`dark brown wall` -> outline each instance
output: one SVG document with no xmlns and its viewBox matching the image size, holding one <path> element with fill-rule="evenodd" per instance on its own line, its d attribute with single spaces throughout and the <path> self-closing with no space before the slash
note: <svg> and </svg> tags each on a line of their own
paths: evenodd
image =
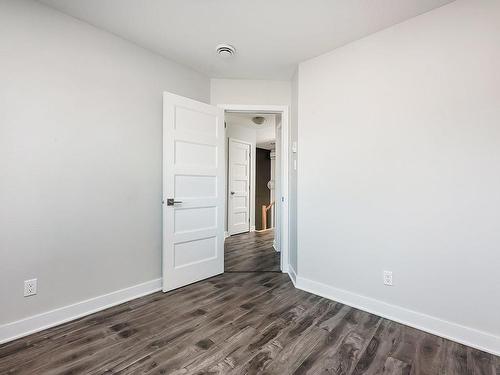
<svg viewBox="0 0 500 375">
<path fill-rule="evenodd" d="M 264 149 L 256 148 L 256 183 L 255 206 L 255 222 L 256 230 L 262 230 L 262 218 L 261 209 L 262 205 L 270 205 L 270 191 L 267 186 L 267 184 L 271 177 L 271 166 L 270 151 Z M 269 210 L 267 215 L 268 227 L 270 224 L 270 216 L 271 210 Z"/>
</svg>

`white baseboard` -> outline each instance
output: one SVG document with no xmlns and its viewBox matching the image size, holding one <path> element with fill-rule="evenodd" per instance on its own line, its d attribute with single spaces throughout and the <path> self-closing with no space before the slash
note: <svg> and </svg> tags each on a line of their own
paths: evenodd
<svg viewBox="0 0 500 375">
<path fill-rule="evenodd" d="M 274 230 L 274 228 L 269 228 L 260 230 L 255 229 L 255 232 L 260 233 L 264 233 Z"/>
<path fill-rule="evenodd" d="M 229 237 L 231 236 L 229 235 L 228 231 L 225 231 L 224 234 L 224 239 L 228 238 Z"/>
<path fill-rule="evenodd" d="M 254 232 L 256 230 L 255 226 L 251 226 L 250 228 L 250 232 Z"/>
<path fill-rule="evenodd" d="M 280 252 L 280 250 L 277 244 L 276 240 L 273 240 L 273 248 L 274 248 L 276 252 Z"/>
<path fill-rule="evenodd" d="M 20 320 L 2 325 L 0 327 L 0 344 L 17 339 L 82 317 L 108 308 L 161 290 L 161 279 L 157 279 L 113 292 L 56 309 Z"/>
<path fill-rule="evenodd" d="M 499 356 L 500 354 L 500 337 L 481 331 L 437 318 L 378 300 L 333 287 L 329 285 L 298 276 L 296 279 L 296 287 L 302 290 L 339 302 L 350 306 L 397 322 L 471 347 Z"/>
<path fill-rule="evenodd" d="M 294 286 L 297 287 L 296 281 L 297 279 L 297 274 L 294 268 L 289 264 L 288 269 L 288 274 Z"/>
</svg>

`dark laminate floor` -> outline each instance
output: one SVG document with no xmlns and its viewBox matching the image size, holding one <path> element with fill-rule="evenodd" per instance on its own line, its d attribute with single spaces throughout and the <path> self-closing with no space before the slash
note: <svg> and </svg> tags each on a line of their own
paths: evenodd
<svg viewBox="0 0 500 375">
<path fill-rule="evenodd" d="M 256 271 L 280 271 L 280 253 L 275 251 L 273 247 L 274 231 L 270 230 L 263 232 L 253 232 L 236 235 L 227 238 L 225 242 L 225 272 Z"/>
<path fill-rule="evenodd" d="M 0 374 L 224 374 L 491 374 L 500 373 L 500 358 L 492 356 L 332 301 L 295 289 L 284 273 L 227 273 L 166 294 L 159 292 L 52 329 L 0 346 Z"/>
</svg>

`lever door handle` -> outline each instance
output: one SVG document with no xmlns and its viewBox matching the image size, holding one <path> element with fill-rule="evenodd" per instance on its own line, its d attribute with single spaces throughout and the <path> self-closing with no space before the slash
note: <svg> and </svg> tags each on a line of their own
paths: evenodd
<svg viewBox="0 0 500 375">
<path fill-rule="evenodd" d="M 230 194 L 233 195 L 236 193 L 233 191 L 231 191 Z"/>
<path fill-rule="evenodd" d="M 173 198 L 167 198 L 167 206 L 172 206 L 176 204 L 180 204 L 184 202 L 180 201 L 177 201 Z"/>
</svg>

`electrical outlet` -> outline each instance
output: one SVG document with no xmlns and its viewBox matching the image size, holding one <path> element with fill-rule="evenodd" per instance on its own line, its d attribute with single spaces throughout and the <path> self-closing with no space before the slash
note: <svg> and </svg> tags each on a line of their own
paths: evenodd
<svg viewBox="0 0 500 375">
<path fill-rule="evenodd" d="M 31 279 L 29 280 L 25 280 L 24 283 L 24 297 L 32 296 L 37 294 L 37 279 Z"/>
<path fill-rule="evenodd" d="M 393 284 L 393 276 L 392 271 L 384 271 L 383 274 L 383 281 L 384 285 L 388 286 L 392 286 Z"/>
</svg>

